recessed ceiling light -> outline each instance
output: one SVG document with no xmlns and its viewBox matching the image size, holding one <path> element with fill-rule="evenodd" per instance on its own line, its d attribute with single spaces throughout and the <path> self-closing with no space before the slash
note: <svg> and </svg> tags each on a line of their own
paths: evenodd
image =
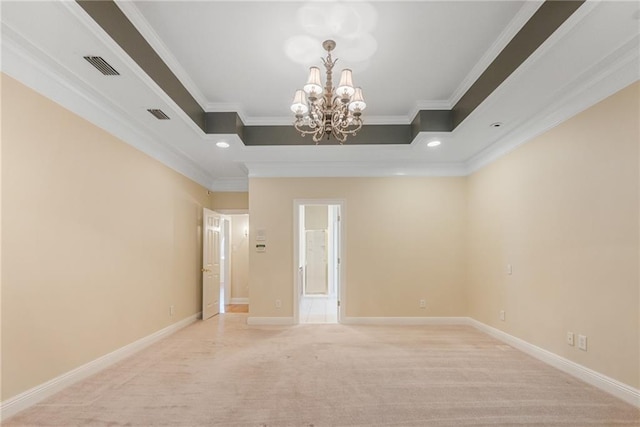
<svg viewBox="0 0 640 427">
<path fill-rule="evenodd" d="M 503 123 L 501 122 L 495 122 L 490 125 L 490 127 L 495 128 L 501 127 Z"/>
<path fill-rule="evenodd" d="M 427 147 L 433 148 L 438 146 L 442 143 L 440 142 L 442 141 L 437 140 L 431 141 L 428 144 L 427 142 Z"/>
<path fill-rule="evenodd" d="M 216 143 L 216 146 L 220 148 L 227 148 L 231 145 L 229 143 L 222 141 Z"/>
</svg>

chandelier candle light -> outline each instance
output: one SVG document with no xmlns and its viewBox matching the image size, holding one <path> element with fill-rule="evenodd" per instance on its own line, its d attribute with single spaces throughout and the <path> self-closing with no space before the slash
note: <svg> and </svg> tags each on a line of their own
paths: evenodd
<svg viewBox="0 0 640 427">
<path fill-rule="evenodd" d="M 312 135 L 312 139 L 317 144 L 326 136 L 327 140 L 332 136 L 342 144 L 349 135 L 355 135 L 362 128 L 363 124 L 361 117 L 362 112 L 366 107 L 360 87 L 354 88 L 352 80 L 352 72 L 349 68 L 342 70 L 340 82 L 334 93 L 332 82 L 332 70 L 337 60 L 332 60 L 331 51 L 337 46 L 334 40 L 325 40 L 322 45 L 327 52 L 327 58 L 321 58 L 326 69 L 326 84 L 323 91 L 320 78 L 320 68 L 311 66 L 308 80 L 303 89 L 296 91 L 291 109 L 295 116 L 294 126 L 303 137 L 308 134 Z"/>
</svg>

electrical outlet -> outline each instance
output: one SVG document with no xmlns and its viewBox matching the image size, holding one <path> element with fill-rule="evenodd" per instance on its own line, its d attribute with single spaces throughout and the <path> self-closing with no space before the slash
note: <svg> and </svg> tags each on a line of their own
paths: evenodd
<svg viewBox="0 0 640 427">
<path fill-rule="evenodd" d="M 575 336 L 573 332 L 567 332 L 567 344 L 570 346 L 574 346 L 575 341 Z"/>
<path fill-rule="evenodd" d="M 277 308 L 281 308 L 282 304 L 280 299 L 276 299 L 275 302 L 275 307 Z"/>
<path fill-rule="evenodd" d="M 578 335 L 578 347 L 580 350 L 587 351 L 587 337 L 583 335 Z"/>
<path fill-rule="evenodd" d="M 507 264 L 506 271 L 508 275 L 512 275 L 513 271 L 512 269 L 512 265 L 511 264 Z"/>
<path fill-rule="evenodd" d="M 501 321 L 505 321 L 505 312 L 504 310 L 500 310 L 499 315 L 499 317 Z"/>
<path fill-rule="evenodd" d="M 169 315 L 172 316 L 174 315 L 175 310 L 175 306 L 173 305 L 172 304 L 169 308 Z"/>
<path fill-rule="evenodd" d="M 419 303 L 419 307 L 422 308 L 426 308 L 426 300 L 424 299 L 420 299 Z"/>
</svg>

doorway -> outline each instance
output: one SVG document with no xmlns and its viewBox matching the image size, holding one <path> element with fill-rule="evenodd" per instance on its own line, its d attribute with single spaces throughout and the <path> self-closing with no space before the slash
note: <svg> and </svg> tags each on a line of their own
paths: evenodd
<svg viewBox="0 0 640 427">
<path fill-rule="evenodd" d="M 249 295 L 248 273 L 249 245 L 249 215 L 246 213 L 235 213 L 224 215 L 228 220 L 228 237 L 227 256 L 225 260 L 228 273 L 227 278 L 224 283 L 225 298 L 220 300 L 224 302 L 224 312 L 231 313 L 248 313 Z"/>
<path fill-rule="evenodd" d="M 223 228 L 221 222 L 223 217 L 218 213 L 205 208 L 203 210 L 203 226 L 202 230 L 203 236 L 202 242 L 203 246 L 202 257 L 203 255 L 202 268 L 202 319 L 205 320 L 219 313 L 221 303 L 220 298 L 222 294 L 221 277 L 222 242 L 221 235 Z"/>
<path fill-rule="evenodd" d="M 342 220 L 344 208 L 344 200 L 295 200 L 294 205 L 294 269 L 294 317 L 297 323 L 339 323 L 342 316 L 343 287 L 342 272 L 344 268 L 344 261 L 342 255 Z"/>
<path fill-rule="evenodd" d="M 203 216 L 203 289 L 203 320 L 220 313 L 230 312 L 243 313 L 248 312 L 248 214 L 224 214 L 219 211 L 212 211 L 205 208 Z"/>
</svg>

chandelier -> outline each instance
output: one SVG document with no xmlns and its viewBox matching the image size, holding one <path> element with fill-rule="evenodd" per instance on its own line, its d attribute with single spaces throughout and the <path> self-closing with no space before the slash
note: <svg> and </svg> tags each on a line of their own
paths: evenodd
<svg viewBox="0 0 640 427">
<path fill-rule="evenodd" d="M 325 40 L 322 45 L 327 52 L 327 58 L 322 58 L 326 71 L 326 83 L 323 90 L 321 84 L 319 67 L 311 67 L 308 80 L 302 90 L 297 90 L 295 94 L 291 109 L 295 116 L 294 127 L 300 132 L 301 136 L 312 135 L 312 139 L 317 144 L 326 136 L 327 141 L 332 135 L 341 145 L 349 135 L 355 135 L 363 126 L 361 115 L 366 106 L 363 97 L 361 87 L 354 88 L 352 80 L 352 70 L 348 69 L 342 70 L 340 82 L 334 93 L 332 82 L 332 71 L 337 60 L 332 60 L 331 51 L 337 46 L 334 40 Z"/>
</svg>

